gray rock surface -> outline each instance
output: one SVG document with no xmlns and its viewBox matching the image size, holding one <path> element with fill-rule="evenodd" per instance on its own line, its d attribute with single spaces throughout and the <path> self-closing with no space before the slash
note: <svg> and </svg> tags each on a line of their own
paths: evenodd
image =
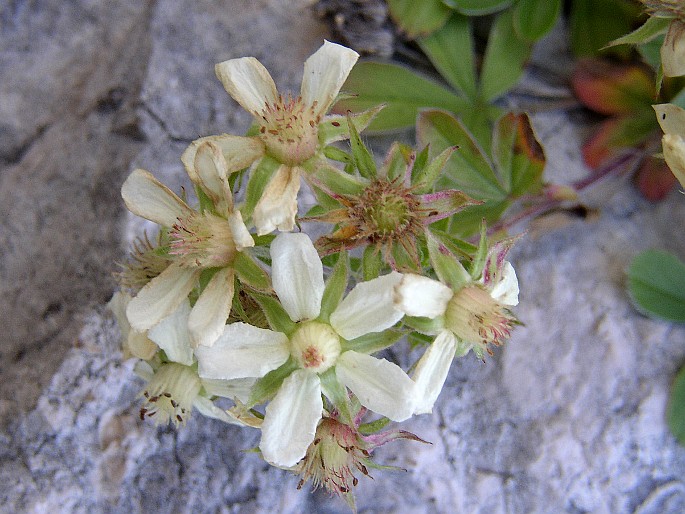
<svg viewBox="0 0 685 514">
<path fill-rule="evenodd" d="M 103 306 L 113 290 L 112 264 L 144 225 L 125 214 L 117 189 L 132 167 L 145 167 L 176 189 L 185 183 L 179 157 L 186 144 L 199 135 L 246 130 L 250 118 L 228 97 L 213 74 L 214 62 L 252 54 L 266 65 L 281 88 L 297 90 L 304 60 L 327 34 L 306 1 L 128 1 L 6 2 L 0 9 L 0 308 L 3 314 L 0 353 L 0 512 L 220 512 L 253 513 L 347 512 L 343 503 L 320 492 L 296 491 L 297 478 L 270 467 L 245 450 L 255 446 L 259 433 L 196 416 L 183 429 L 157 428 L 137 418 L 139 382 L 118 351 L 118 330 Z M 630 307 L 624 288 L 624 270 L 633 255 L 649 246 L 669 249 L 685 257 L 685 203 L 677 192 L 656 206 L 638 198 L 628 182 L 612 179 L 600 185 L 584 199 L 603 210 L 595 220 L 556 219 L 554 229 L 537 223 L 512 255 L 521 282 L 520 326 L 510 343 L 484 364 L 471 356 L 456 362 L 434 411 L 402 425 L 433 444 L 401 442 L 379 449 L 376 460 L 408 471 L 374 471 L 374 480 L 361 479 L 356 493 L 360 512 L 435 513 L 677 513 L 685 511 L 685 450 L 677 445 L 663 422 L 670 380 L 685 358 L 685 328 L 643 318 Z M 549 179 L 569 183 L 585 175 L 578 149 L 585 128 L 581 112 L 550 110 L 533 118 L 547 151 Z M 538 71 L 558 78 L 563 71 L 563 39 L 559 31 L 535 60 Z M 521 98 L 551 84 L 532 75 L 518 91 Z M 392 356 L 406 366 L 418 356 L 399 347 Z M 559 81 L 543 94 L 569 95 Z"/>
</svg>

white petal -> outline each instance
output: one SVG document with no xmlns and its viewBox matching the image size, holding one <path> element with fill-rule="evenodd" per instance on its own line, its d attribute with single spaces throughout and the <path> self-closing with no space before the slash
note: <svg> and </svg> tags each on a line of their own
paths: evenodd
<svg viewBox="0 0 685 514">
<path fill-rule="evenodd" d="M 329 109 L 356 62 L 359 56 L 355 51 L 340 45 L 325 41 L 323 45 L 305 62 L 303 78 L 301 88 L 301 95 L 305 105 L 313 106 L 316 101 L 315 114 L 323 114 Z"/>
<path fill-rule="evenodd" d="M 198 373 L 202 378 L 215 379 L 233 379 L 253 377 L 261 377 L 285 363 L 289 356 L 288 338 L 282 333 L 255 327 L 241 322 L 237 322 L 225 326 L 223 333 L 215 342 L 212 347 L 200 346 L 195 351 L 199 366 Z"/>
<path fill-rule="evenodd" d="M 157 352 L 159 348 L 154 342 L 150 340 L 145 332 L 140 332 L 135 330 L 131 330 L 123 346 L 123 358 L 126 359 L 132 356 L 141 359 L 147 360 L 152 359 Z"/>
<path fill-rule="evenodd" d="M 665 161 L 682 186 L 685 188 L 685 140 L 679 135 L 669 134 L 665 134 L 662 139 L 662 144 Z"/>
<path fill-rule="evenodd" d="M 193 347 L 200 345 L 211 346 L 222 334 L 231 309 L 234 293 L 234 271 L 230 268 L 222 268 L 213 276 L 194 305 L 188 321 L 188 326 Z"/>
<path fill-rule="evenodd" d="M 676 77 L 685 75 L 685 23 L 675 19 L 669 24 L 669 29 L 660 50 L 662 65 L 665 77 Z"/>
<path fill-rule="evenodd" d="M 503 267 L 501 278 L 497 284 L 495 284 L 490 293 L 493 299 L 505 305 L 509 305 L 513 306 L 518 304 L 519 287 L 517 277 L 514 269 L 510 262 L 505 261 Z"/>
<path fill-rule="evenodd" d="M 291 231 L 294 227 L 298 207 L 297 197 L 300 187 L 300 168 L 293 168 L 283 165 L 276 172 L 267 185 L 254 210 L 253 219 L 259 235 L 267 234 L 277 229 L 284 232 Z"/>
<path fill-rule="evenodd" d="M 256 59 L 252 57 L 233 59 L 215 65 L 215 73 L 228 93 L 246 110 L 255 116 L 259 116 L 268 102 L 272 104 L 276 101 L 278 93 L 272 78 L 264 66 Z"/>
<path fill-rule="evenodd" d="M 273 288 L 285 310 L 293 321 L 298 321 L 317 318 L 319 314 L 324 290 L 323 267 L 317 252 L 308 235 L 301 233 L 281 233 L 273 241 L 271 247 Z"/>
<path fill-rule="evenodd" d="M 317 425 L 322 416 L 323 403 L 321 397 L 321 388 L 319 376 L 306 370 L 296 370 L 288 377 L 284 381 L 275 397 L 266 408 L 264 421 L 262 425 L 262 436 L 259 446 L 265 460 L 272 464 L 283 467 L 289 467 L 294 465 L 304 457 L 307 449 L 314 439 Z"/>
<path fill-rule="evenodd" d="M 401 282 L 402 274 L 395 272 L 388 274 L 366 282 L 361 282 L 356 285 L 337 307 L 330 317 L 330 323 L 337 333 L 345 339 L 350 340 L 372 332 L 380 332 L 394 325 L 405 315 L 393 307 L 393 288 Z"/>
<path fill-rule="evenodd" d="M 181 159 L 191 179 L 198 184 L 199 176 L 195 169 L 195 162 L 197 151 L 203 143 L 210 142 L 220 148 L 226 163 L 226 168 L 227 176 L 248 167 L 264 155 L 264 146 L 260 139 L 256 137 L 248 137 L 223 134 L 224 135 L 210 136 L 200 138 L 192 142 L 184 152 Z"/>
<path fill-rule="evenodd" d="M 176 222 L 177 218 L 187 215 L 191 212 L 190 208 L 176 195 L 159 181 L 150 173 L 141 169 L 135 169 L 122 185 L 121 195 L 128 209 L 135 214 L 166 227 L 172 227 Z"/>
<path fill-rule="evenodd" d="M 228 203 L 228 207 L 232 209 L 232 195 L 227 181 L 228 173 L 226 161 L 219 147 L 210 141 L 206 141 L 198 147 L 195 157 L 193 169 L 194 173 L 189 175 L 192 181 L 202 187 L 206 194 L 216 202 L 221 202 Z"/>
<path fill-rule="evenodd" d="M 229 411 L 224 410 L 216 406 L 212 401 L 205 397 L 197 396 L 193 402 L 193 406 L 204 416 L 220 420 L 233 425 L 245 426 L 242 422 Z"/>
<path fill-rule="evenodd" d="M 450 288 L 438 281 L 422 276 L 414 274 L 404 274 L 401 283 L 395 288 L 395 307 L 409 316 L 415 316 L 433 318 L 444 314 L 449 300 L 453 297 L 453 292 Z"/>
<path fill-rule="evenodd" d="M 127 338 L 131 328 L 126 315 L 126 308 L 132 297 L 127 293 L 116 291 L 107 304 L 107 306 L 114 315 L 116 319 L 123 341 Z"/>
<path fill-rule="evenodd" d="M 236 399 L 241 402 L 247 403 L 250 397 L 251 389 L 257 380 L 257 378 L 242 378 L 240 379 L 227 380 L 217 379 L 201 379 L 202 384 L 208 394 L 219 396 L 233 400 Z"/>
<path fill-rule="evenodd" d="M 441 391 L 456 351 L 457 341 L 454 335 L 449 331 L 443 330 L 428 348 L 419 361 L 412 377 L 416 384 L 416 399 L 415 414 L 431 413 L 433 406 Z"/>
<path fill-rule="evenodd" d="M 177 264 L 171 264 L 161 274 L 154 278 L 140 290 L 136 297 L 132 299 L 127 308 L 126 314 L 130 324 L 135 329 L 140 331 L 147 330 L 155 325 L 174 311 L 188 295 L 195 285 L 198 271 L 181 267 Z"/>
<path fill-rule="evenodd" d="M 188 320 L 191 310 L 190 304 L 188 300 L 184 300 L 175 311 L 149 330 L 148 337 L 158 345 L 166 354 L 169 359 L 175 362 L 189 366 L 193 363 L 193 355 L 188 327 Z"/>
<path fill-rule="evenodd" d="M 339 357 L 335 367 L 337 378 L 355 394 L 363 406 L 394 421 L 402 421 L 407 419 L 413 414 L 415 399 L 415 384 L 400 367 L 384 359 L 380 359 L 353 351 L 347 351 Z"/>
<path fill-rule="evenodd" d="M 241 212 L 238 209 L 228 214 L 228 221 L 236 247 L 239 251 L 245 248 L 254 246 L 254 240 L 252 236 L 249 232 L 243 220 Z"/>
</svg>

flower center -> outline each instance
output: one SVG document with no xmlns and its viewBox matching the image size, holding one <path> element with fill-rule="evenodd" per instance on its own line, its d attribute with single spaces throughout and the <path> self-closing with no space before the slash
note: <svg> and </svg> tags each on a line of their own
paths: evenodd
<svg viewBox="0 0 685 514">
<path fill-rule="evenodd" d="M 300 164 L 314 155 L 318 145 L 318 126 L 321 120 L 314 110 L 316 106 L 308 106 L 303 103 L 301 97 L 284 99 L 280 94 L 278 98 L 274 104 L 267 104 L 262 112 L 259 131 L 260 136 L 266 147 L 267 153 L 280 162 L 290 165 Z"/>
<path fill-rule="evenodd" d="M 140 419 L 147 417 L 154 418 L 156 424 L 166 424 L 170 420 L 177 426 L 185 423 L 192 409 L 192 403 L 198 394 L 201 388 L 200 380 L 196 373 L 189 367 L 175 363 L 165 363 L 158 369 L 142 393 L 146 400 L 144 405 L 140 410 Z"/>
<path fill-rule="evenodd" d="M 310 370 L 317 373 L 321 373 L 333 366 L 341 351 L 340 338 L 330 326 L 330 325 L 318 322 L 307 322 L 300 327 L 290 339 L 291 349 L 291 353 L 297 361 L 301 368 Z"/>
<path fill-rule="evenodd" d="M 514 319 L 499 302 L 493 299 L 487 291 L 478 285 L 474 284 L 465 287 L 456 292 L 448 303 L 445 315 L 445 325 L 460 338 L 466 341 L 479 344 L 491 354 L 491 350 L 486 347 L 490 343 L 499 345 L 509 338 L 513 327 Z"/>
<path fill-rule="evenodd" d="M 395 182 L 390 182 L 383 180 L 377 180 L 369 185 L 364 191 L 357 202 L 351 208 L 351 215 L 367 234 L 371 234 L 373 238 L 380 240 L 402 236 L 406 232 L 412 230 L 417 219 L 419 203 L 407 188 Z"/>
<path fill-rule="evenodd" d="M 228 223 L 224 218 L 208 213 L 201 213 L 195 212 L 184 218 L 179 218 L 170 232 L 170 254 L 177 256 L 181 265 L 188 267 L 219 267 L 226 266 L 232 263 L 236 252 L 236 248 L 232 232 Z"/>
</svg>

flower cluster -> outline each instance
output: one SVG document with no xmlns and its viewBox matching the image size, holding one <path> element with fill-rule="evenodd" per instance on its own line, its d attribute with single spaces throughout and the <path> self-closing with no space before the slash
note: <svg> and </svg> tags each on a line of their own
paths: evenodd
<svg viewBox="0 0 685 514">
<path fill-rule="evenodd" d="M 251 136 L 208 136 L 194 141 L 180 157 L 196 192 L 196 203 L 176 195 L 145 170 L 135 170 L 122 185 L 122 196 L 130 212 L 160 225 L 157 239 L 141 238 L 119 275 L 121 289 L 110 302 L 122 332 L 124 356 L 140 359 L 135 369 L 148 382 L 141 393 L 140 417 L 182 426 L 194 410 L 225 422 L 261 430 L 260 455 L 269 463 L 299 473 L 303 480 L 343 496 L 353 508 L 352 486 L 375 465 L 370 457 L 374 448 L 397 438 L 420 439 L 402 430 L 381 430 L 388 421 L 401 422 L 416 414 L 431 412 L 454 358 L 472 351 L 480 358 L 508 339 L 516 321 L 509 308 L 518 302 L 518 285 L 514 269 L 505 258 L 513 239 L 490 243 L 484 228 L 477 246 L 450 235 L 450 216 L 476 202 L 460 191 L 437 189 L 440 173 L 454 147 L 430 159 L 428 148 L 417 154 L 403 145 L 394 145 L 380 170 L 358 135 L 380 109 L 344 116 L 327 115 L 358 55 L 350 49 L 327 42 L 306 62 L 301 91 L 298 97 L 280 95 L 266 69 L 254 58 L 234 59 L 218 64 L 215 72 L 231 96 L 255 117 Z M 300 221 L 334 224 L 331 232 L 314 243 L 306 233 L 292 232 L 298 217 L 297 195 L 302 178 L 316 195 L 320 203 Z M 411 373 L 377 354 L 407 337 L 422 341 L 425 347 Z M 330 144 L 349 138 L 350 153 Z M 362 417 L 374 414 L 377 419 L 363 424 Z M 239 180 L 245 170 L 248 181 Z"/>
</svg>

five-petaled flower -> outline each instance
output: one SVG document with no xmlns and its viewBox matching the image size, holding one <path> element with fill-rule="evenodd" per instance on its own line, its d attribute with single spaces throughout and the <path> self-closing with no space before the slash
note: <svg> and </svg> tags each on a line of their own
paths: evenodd
<svg viewBox="0 0 685 514">
<path fill-rule="evenodd" d="M 200 376 L 205 378 L 228 379 L 263 376 L 270 371 L 280 368 L 285 376 L 274 397 L 265 410 L 260 447 L 263 456 L 268 462 L 285 467 L 293 466 L 303 457 L 312 441 L 323 412 L 322 392 L 334 403 L 342 385 L 350 390 L 363 406 L 394 421 L 401 421 L 410 417 L 414 410 L 414 382 L 398 365 L 367 355 L 370 347 L 367 335 L 385 331 L 397 323 L 404 314 L 394 308 L 392 301 L 393 289 L 401 281 L 401 275 L 395 272 L 356 285 L 343 300 L 328 313 L 322 311 L 322 302 L 326 302 L 322 263 L 309 237 L 299 233 L 281 233 L 271 245 L 273 287 L 291 323 L 288 333 L 257 328 L 243 323 L 231 323 L 212 347 L 201 347 L 196 350 Z"/>
</svg>

